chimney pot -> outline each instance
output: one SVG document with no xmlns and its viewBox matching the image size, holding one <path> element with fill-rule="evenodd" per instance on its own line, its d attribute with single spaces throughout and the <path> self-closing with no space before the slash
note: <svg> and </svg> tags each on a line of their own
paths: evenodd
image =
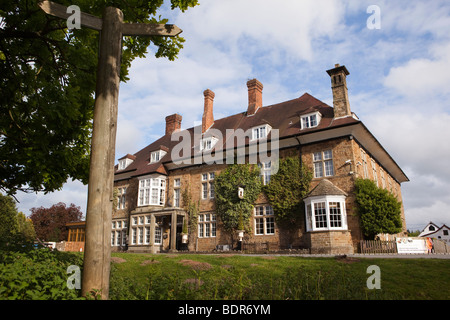
<svg viewBox="0 0 450 320">
<path fill-rule="evenodd" d="M 181 126 L 182 116 L 178 114 L 172 114 L 174 115 L 170 115 L 165 118 L 166 122 L 166 135 L 169 134 L 171 134 L 176 131 L 180 130 Z"/>
<path fill-rule="evenodd" d="M 248 98 L 249 102 L 248 105 L 247 116 L 255 114 L 260 107 L 262 107 L 262 94 L 263 86 L 261 82 L 260 82 L 256 79 L 252 79 L 247 82 L 248 92 Z"/>
<path fill-rule="evenodd" d="M 214 123 L 213 110 L 213 103 L 215 95 L 215 93 L 209 89 L 207 89 L 203 92 L 204 96 L 204 111 L 202 119 L 202 133 L 206 132 L 213 124 Z"/>
</svg>

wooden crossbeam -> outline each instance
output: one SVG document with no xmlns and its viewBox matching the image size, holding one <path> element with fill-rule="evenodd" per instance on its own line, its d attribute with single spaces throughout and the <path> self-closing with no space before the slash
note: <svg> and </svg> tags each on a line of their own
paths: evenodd
<svg viewBox="0 0 450 320">
<path fill-rule="evenodd" d="M 171 24 L 157 24 L 135 23 L 122 23 L 122 34 L 125 36 L 164 36 L 173 37 L 178 35 L 183 31 L 175 25 Z M 58 17 L 62 19 L 68 19 L 72 14 L 67 12 L 67 7 L 51 1 L 43 1 L 39 3 L 40 8 L 47 14 Z M 101 31 L 102 29 L 103 20 L 96 16 L 84 12 L 80 12 L 80 25 L 94 30 Z"/>
</svg>

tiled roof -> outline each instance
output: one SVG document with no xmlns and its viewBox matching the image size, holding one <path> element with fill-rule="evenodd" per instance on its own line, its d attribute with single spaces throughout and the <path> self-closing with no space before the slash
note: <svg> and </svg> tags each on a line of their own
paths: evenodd
<svg viewBox="0 0 450 320">
<path fill-rule="evenodd" d="M 340 195 L 347 196 L 347 193 L 346 193 L 339 188 L 335 186 L 332 182 L 327 179 L 324 179 L 320 181 L 320 183 L 306 196 L 309 197 L 321 196 L 332 195 Z"/>
<path fill-rule="evenodd" d="M 227 141 L 227 129 L 242 129 L 244 132 L 251 128 L 266 124 L 268 124 L 274 129 L 279 129 L 279 139 L 291 136 L 309 133 L 322 130 L 360 122 L 352 117 L 348 117 L 337 119 L 333 119 L 334 112 L 332 107 L 331 107 L 307 93 L 304 93 L 301 97 L 281 103 L 263 107 L 258 110 L 254 115 L 249 116 L 244 112 L 220 119 L 216 119 L 211 127 L 203 136 L 208 137 L 211 133 L 220 132 L 221 136 L 214 147 L 213 151 L 226 150 L 227 143 L 236 143 L 233 141 Z M 171 150 L 180 141 L 171 141 L 171 135 L 167 134 L 133 155 L 136 160 L 124 170 L 116 170 L 116 174 L 127 172 L 133 176 L 140 176 L 145 174 L 156 173 L 167 174 L 166 170 L 162 164 L 171 162 Z M 308 129 L 301 130 L 300 123 L 300 115 L 311 113 L 317 111 L 321 113 L 322 119 L 317 127 Z M 161 149 L 167 151 L 167 154 L 157 163 L 150 164 L 150 153 Z M 187 129 L 191 136 L 191 148 L 194 152 L 199 152 L 199 141 L 194 141 L 194 128 Z M 249 144 L 249 139 L 245 138 L 245 144 Z"/>
</svg>

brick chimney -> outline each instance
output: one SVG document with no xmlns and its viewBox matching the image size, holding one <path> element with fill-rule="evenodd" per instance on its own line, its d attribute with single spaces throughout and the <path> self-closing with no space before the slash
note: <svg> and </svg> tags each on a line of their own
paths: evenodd
<svg viewBox="0 0 450 320">
<path fill-rule="evenodd" d="M 178 114 L 172 114 L 174 115 L 170 115 L 165 118 L 166 122 L 166 136 L 167 134 L 171 135 L 172 133 L 177 131 L 180 130 L 181 126 L 182 116 Z"/>
<path fill-rule="evenodd" d="M 214 92 L 209 89 L 208 89 L 204 91 L 204 111 L 202 119 L 202 133 L 206 132 L 213 124 L 214 123 L 213 110 L 213 103 L 215 95 Z"/>
<path fill-rule="evenodd" d="M 247 82 L 248 92 L 248 97 L 249 103 L 248 105 L 247 116 L 255 114 L 260 107 L 262 107 L 262 95 L 263 85 L 256 79 L 252 79 Z"/>
<path fill-rule="evenodd" d="M 335 64 L 335 68 L 326 71 L 331 78 L 332 90 L 333 97 L 334 117 L 335 118 L 350 116 L 352 115 L 348 96 L 348 91 L 347 87 L 346 78 L 349 74 L 349 72 L 345 66 L 340 66 L 339 64 Z"/>
</svg>

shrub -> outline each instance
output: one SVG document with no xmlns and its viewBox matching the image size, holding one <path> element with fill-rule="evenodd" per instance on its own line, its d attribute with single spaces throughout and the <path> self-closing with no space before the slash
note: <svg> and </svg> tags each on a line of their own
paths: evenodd
<svg viewBox="0 0 450 320">
<path fill-rule="evenodd" d="M 379 233 L 387 233 L 394 234 L 402 231 L 401 210 L 401 202 L 399 202 L 395 196 L 385 189 L 378 188 L 374 182 L 368 179 L 357 179 L 355 182 L 356 200 L 358 208 L 358 212 L 360 216 L 362 229 L 364 234 L 367 238 L 372 239 Z"/>
<path fill-rule="evenodd" d="M 24 243 L 16 246 L 10 246 L 0 248 L 0 299 L 5 300 L 56 300 L 75 299 L 79 298 L 79 291 L 67 288 L 67 280 L 70 275 L 66 273 L 69 265 L 76 265 L 82 268 L 82 256 L 76 253 L 72 253 L 53 251 L 47 248 L 37 248 L 29 244 Z"/>
</svg>

